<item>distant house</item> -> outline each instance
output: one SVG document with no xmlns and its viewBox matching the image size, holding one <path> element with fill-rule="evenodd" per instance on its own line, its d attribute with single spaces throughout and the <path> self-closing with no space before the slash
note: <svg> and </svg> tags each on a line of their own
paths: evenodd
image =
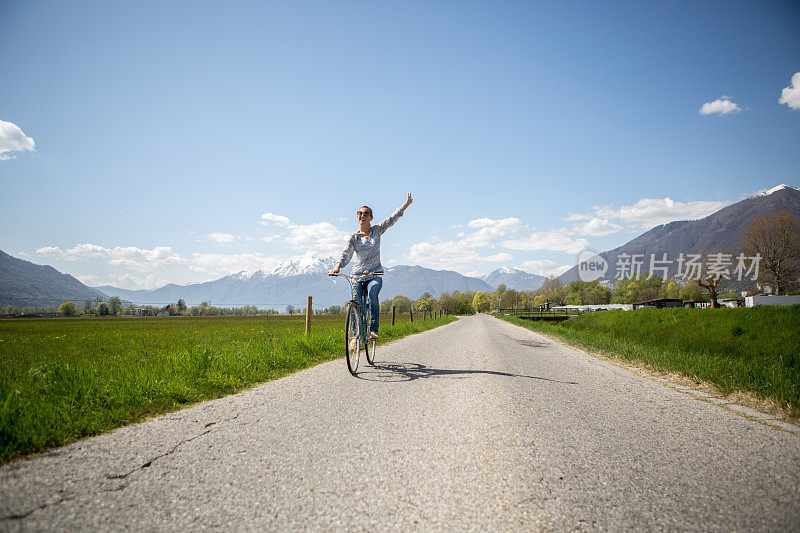
<svg viewBox="0 0 800 533">
<path fill-rule="evenodd" d="M 711 303 L 706 301 L 698 300 L 687 300 L 683 302 L 683 307 L 688 308 L 703 308 L 710 307 Z"/>
<path fill-rule="evenodd" d="M 745 298 L 719 298 L 718 303 L 722 306 L 731 308 L 744 307 L 745 305 Z"/>
<path fill-rule="evenodd" d="M 661 298 L 639 302 L 633 304 L 633 310 L 648 308 L 656 308 L 660 309 L 665 308 L 674 308 L 683 307 L 683 302 L 681 299 L 667 298 Z"/>
<path fill-rule="evenodd" d="M 746 303 L 746 307 L 751 307 L 768 305 L 787 306 L 800 305 L 800 295 L 782 295 L 778 296 L 774 295 L 757 295 L 755 296 L 747 296 L 745 299 Z"/>
</svg>

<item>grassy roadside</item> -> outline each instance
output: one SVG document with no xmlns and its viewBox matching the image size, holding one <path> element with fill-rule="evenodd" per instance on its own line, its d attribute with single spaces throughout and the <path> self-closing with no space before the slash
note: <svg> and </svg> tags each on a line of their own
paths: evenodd
<svg viewBox="0 0 800 533">
<path fill-rule="evenodd" d="M 0 465 L 25 455 L 101 433 L 152 416 L 175 410 L 196 402 L 221 397 L 326 361 L 343 357 L 343 337 L 344 317 L 314 317 L 311 335 L 303 335 L 304 317 L 198 317 L 56 320 L 48 319 L 0 320 Z M 454 321 L 455 316 L 381 326 L 381 344 Z"/>
<path fill-rule="evenodd" d="M 598 312 L 575 317 L 558 324 L 532 321 L 503 316 L 504 320 L 556 338 L 573 345 L 628 363 L 640 364 L 657 372 L 684 376 L 698 384 L 709 383 L 724 395 L 741 394 L 774 405 L 788 418 L 800 419 L 800 306 L 786 308 L 768 307 L 729 309 L 683 309 Z"/>
</svg>

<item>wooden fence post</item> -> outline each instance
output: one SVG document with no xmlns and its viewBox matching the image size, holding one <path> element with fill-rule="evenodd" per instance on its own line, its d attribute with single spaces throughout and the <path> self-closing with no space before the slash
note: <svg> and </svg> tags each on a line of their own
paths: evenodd
<svg viewBox="0 0 800 533">
<path fill-rule="evenodd" d="M 392 326 L 396 325 L 395 324 L 395 306 L 392 306 Z"/>
<path fill-rule="evenodd" d="M 413 323 L 413 309 L 410 309 L 410 322 Z"/>
<path fill-rule="evenodd" d="M 308 295 L 307 299 L 307 303 L 305 321 L 305 333 L 307 336 L 310 332 L 311 326 L 311 317 L 313 312 L 312 309 L 312 297 Z"/>
</svg>

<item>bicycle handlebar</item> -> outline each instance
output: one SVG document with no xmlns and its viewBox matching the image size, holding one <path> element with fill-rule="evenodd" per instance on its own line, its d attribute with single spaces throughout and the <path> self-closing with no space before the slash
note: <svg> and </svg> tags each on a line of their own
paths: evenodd
<svg viewBox="0 0 800 533">
<path fill-rule="evenodd" d="M 355 281 L 359 279 L 364 278 L 371 276 L 377 276 L 384 275 L 384 272 L 366 272 L 368 273 L 363 273 L 356 276 L 352 276 L 344 274 L 338 273 L 333 274 L 327 273 L 326 275 L 333 277 L 344 277 L 351 280 Z"/>
</svg>

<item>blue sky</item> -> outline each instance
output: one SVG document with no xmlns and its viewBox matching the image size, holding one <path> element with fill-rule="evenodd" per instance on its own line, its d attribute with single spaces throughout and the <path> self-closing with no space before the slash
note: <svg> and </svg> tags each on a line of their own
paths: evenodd
<svg viewBox="0 0 800 533">
<path fill-rule="evenodd" d="M 208 280 L 243 269 L 270 268 L 289 257 L 331 254 L 356 227 L 355 210 L 365 203 L 382 219 L 413 192 L 415 203 L 383 240 L 383 264 L 415 264 L 479 275 L 504 265 L 547 274 L 573 264 L 582 247 L 606 251 L 662 222 L 702 216 L 776 184 L 800 185 L 800 76 L 800 5 L 796 2 L 205 2 L 31 2 L 6 0 L 0 4 L 0 166 L 4 220 L 0 249 L 15 256 L 56 267 L 92 285 L 109 283 L 131 289 Z"/>
</svg>

